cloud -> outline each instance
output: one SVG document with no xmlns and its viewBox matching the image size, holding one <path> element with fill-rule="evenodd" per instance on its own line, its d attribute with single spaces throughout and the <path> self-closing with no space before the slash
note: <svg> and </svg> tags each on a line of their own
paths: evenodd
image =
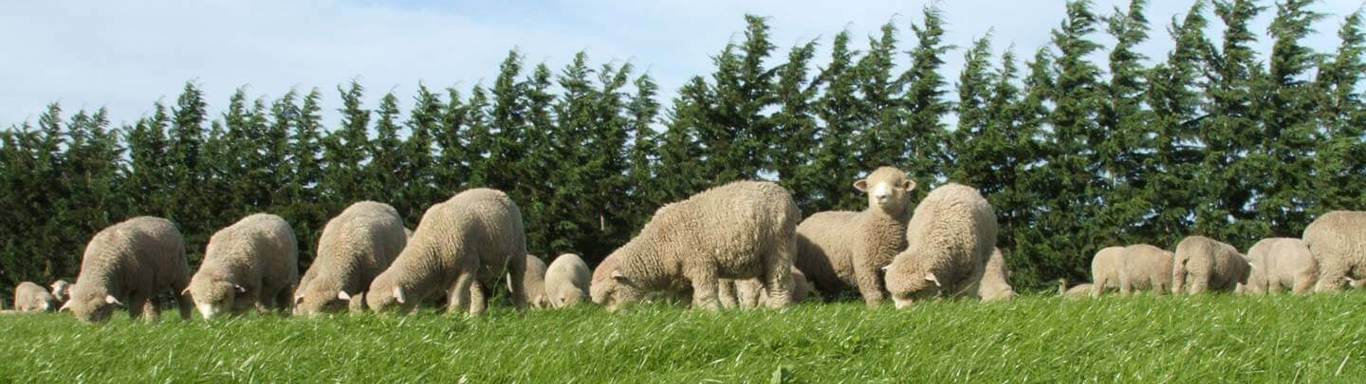
<svg viewBox="0 0 1366 384">
<path fill-rule="evenodd" d="M 595 63 L 629 61 L 659 79 L 667 99 L 688 77 L 710 73 L 711 59 L 728 41 L 741 39 L 744 13 L 770 17 L 777 61 L 786 55 L 781 50 L 816 38 L 824 49 L 839 30 L 851 30 L 857 47 L 889 19 L 900 29 L 903 49 L 915 44 L 908 26 L 920 21 L 923 2 L 867 1 L 855 6 L 829 1 L 659 1 L 553 0 L 542 2 L 367 2 L 332 0 L 294 1 L 259 0 L 186 2 L 172 1 L 92 1 L 48 0 L 6 2 L 0 6 L 0 35 L 6 36 L 6 54 L 0 57 L 0 127 L 36 118 L 47 102 L 59 101 L 69 110 L 108 107 L 115 122 L 129 121 L 147 113 L 158 99 L 171 103 L 185 81 L 192 79 L 203 86 L 215 111 L 221 110 L 234 88 L 245 85 L 252 95 L 277 96 L 290 89 L 323 89 L 329 120 L 337 106 L 335 86 L 358 78 L 370 91 L 370 106 L 385 92 L 394 90 L 407 105 L 418 81 L 435 88 L 490 83 L 507 51 L 515 47 L 527 56 L 528 66 L 544 61 L 557 70 L 579 50 L 587 50 Z M 1013 44 L 1022 58 L 1048 43 L 1048 33 L 1063 17 L 1063 2 L 968 0 L 941 3 L 950 30 L 944 41 L 962 47 L 991 30 L 998 52 Z M 1154 25 L 1152 40 L 1141 48 L 1154 59 L 1162 58 L 1170 44 L 1164 30 L 1171 15 L 1185 11 L 1189 1 L 1153 3 L 1148 14 Z M 1322 2 L 1318 8 L 1333 15 L 1319 24 L 1320 33 L 1308 42 L 1319 50 L 1332 50 L 1341 16 L 1361 6 L 1350 0 Z M 944 72 L 950 82 L 955 80 L 963 51 L 950 52 Z M 1104 14 L 1125 1 L 1097 1 L 1097 11 Z M 1257 26 L 1262 31 L 1274 10 L 1265 13 Z M 1261 41 L 1264 52 L 1271 42 Z M 1110 41 L 1098 32 L 1097 40 Z"/>
</svg>

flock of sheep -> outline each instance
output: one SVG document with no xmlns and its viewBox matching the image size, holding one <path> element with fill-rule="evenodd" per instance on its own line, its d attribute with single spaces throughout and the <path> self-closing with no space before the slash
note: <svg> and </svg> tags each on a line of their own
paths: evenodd
<svg viewBox="0 0 1366 384">
<path fill-rule="evenodd" d="M 15 306 L 18 311 L 48 311 L 57 306 L 86 322 L 104 322 L 118 308 L 126 308 L 133 318 L 157 319 L 161 294 L 173 295 L 185 320 L 197 309 L 204 319 L 253 311 L 282 311 L 301 315 L 365 311 L 407 313 L 443 299 L 448 312 L 483 313 L 494 290 L 505 286 L 514 307 L 561 308 L 591 301 L 610 310 L 647 299 L 678 298 L 700 309 L 786 307 L 815 291 L 827 298 L 855 290 L 870 308 L 879 306 L 889 294 L 897 309 L 934 297 L 967 296 L 989 301 L 1013 298 L 1003 252 L 996 248 L 997 224 L 992 207 L 975 188 L 951 183 L 932 190 L 912 211 L 909 196 L 917 184 L 897 168 L 881 167 L 853 185 L 869 199 L 865 210 L 820 212 L 804 219 L 787 191 L 774 183 L 739 180 L 659 208 L 638 235 L 606 257 L 593 272 L 579 256 L 565 253 L 548 264 L 528 254 L 520 209 L 502 191 L 470 189 L 427 209 L 415 231 L 408 231 L 394 208 L 378 202 L 356 202 L 325 225 L 312 266 L 300 277 L 297 266 L 297 241 L 288 222 L 272 214 L 253 214 L 212 235 L 199 270 L 191 276 L 181 235 L 170 220 L 140 216 L 103 229 L 87 244 L 76 283 L 55 282 L 51 290 L 27 281 L 15 288 Z M 1175 253 L 1147 245 L 1105 248 L 1093 260 L 1093 282 L 1063 291 L 1068 296 L 1098 295 L 1108 288 L 1199 293 L 1208 290 L 1278 291 L 1284 285 L 1301 294 L 1317 284 L 1319 290 L 1336 290 L 1366 274 L 1366 212 L 1337 211 L 1322 216 L 1307 228 L 1303 239 L 1266 239 L 1252 248 L 1247 258 L 1225 243 L 1194 235 L 1179 243 Z"/>
</svg>

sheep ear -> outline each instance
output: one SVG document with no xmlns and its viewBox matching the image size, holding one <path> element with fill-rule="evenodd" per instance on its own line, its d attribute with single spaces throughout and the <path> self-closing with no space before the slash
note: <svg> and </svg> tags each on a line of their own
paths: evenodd
<svg viewBox="0 0 1366 384">
<path fill-rule="evenodd" d="M 619 270 L 614 270 L 611 275 L 611 277 L 615 280 L 621 281 L 625 281 L 628 279 L 622 274 L 621 274 Z"/>
<path fill-rule="evenodd" d="M 304 297 L 303 295 L 296 295 L 294 299 L 294 305 L 297 306 L 301 304 Z"/>
<path fill-rule="evenodd" d="M 58 313 L 59 312 L 67 311 L 71 309 L 71 303 L 75 300 L 71 300 L 66 302 L 58 309 Z"/>
<path fill-rule="evenodd" d="M 916 189 L 917 185 L 916 181 L 909 179 L 908 179 L 902 182 L 902 187 L 905 191 L 909 192 L 912 191 Z"/>
<path fill-rule="evenodd" d="M 890 264 L 888 265 L 883 266 L 880 268 L 879 269 L 884 271 L 888 271 L 890 267 Z"/>
<path fill-rule="evenodd" d="M 188 287 L 184 289 L 180 292 L 181 296 L 185 296 L 190 295 L 190 291 Z"/>
<path fill-rule="evenodd" d="M 338 291 L 338 293 L 337 297 L 339 300 L 346 301 L 348 302 L 352 300 L 352 298 L 349 294 L 344 291 Z"/>
<path fill-rule="evenodd" d="M 403 293 L 402 289 L 399 287 L 393 287 L 393 295 L 398 303 L 402 304 L 406 304 L 406 300 Z"/>
<path fill-rule="evenodd" d="M 106 303 L 121 306 L 125 305 L 122 303 L 113 296 L 111 295 L 106 295 L 105 300 Z"/>
<path fill-rule="evenodd" d="M 242 286 L 237 284 L 234 284 L 233 286 L 235 290 L 239 293 L 246 293 L 246 289 Z"/>
<path fill-rule="evenodd" d="M 925 278 L 927 281 L 931 281 L 932 282 L 938 287 L 942 287 L 941 283 L 933 273 L 928 273 Z"/>
<path fill-rule="evenodd" d="M 866 192 L 867 190 L 867 180 L 865 179 L 860 179 L 853 183 L 853 187 L 860 192 Z"/>
</svg>

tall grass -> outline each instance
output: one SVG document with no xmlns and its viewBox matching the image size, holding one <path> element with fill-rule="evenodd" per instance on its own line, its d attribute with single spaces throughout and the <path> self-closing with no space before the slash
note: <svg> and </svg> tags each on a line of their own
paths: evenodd
<svg viewBox="0 0 1366 384">
<path fill-rule="evenodd" d="M 0 316 L 0 381 L 29 382 L 476 382 L 810 382 L 815 383 L 914 382 L 1366 382 L 1366 318 L 1358 311 L 1366 302 L 1366 294 L 1254 297 L 1227 296 L 1106 298 L 1099 300 L 1063 300 L 1056 297 L 1027 296 L 1010 303 L 985 304 L 969 301 L 928 302 L 906 311 L 864 309 L 861 303 L 805 304 L 786 311 L 702 313 L 664 306 L 640 306 L 612 315 L 596 308 L 518 313 L 502 308 L 475 320 L 432 313 L 403 317 L 365 315 L 307 319 L 255 316 L 211 322 L 170 320 L 148 325 L 120 317 L 103 326 L 88 326 L 60 314 Z"/>
</svg>

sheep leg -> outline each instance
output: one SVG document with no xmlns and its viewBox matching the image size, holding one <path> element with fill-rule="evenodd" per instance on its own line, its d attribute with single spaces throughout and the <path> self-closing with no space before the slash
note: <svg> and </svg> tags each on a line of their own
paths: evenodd
<svg viewBox="0 0 1366 384">
<path fill-rule="evenodd" d="M 767 294 L 766 304 L 769 308 L 778 309 L 788 307 L 791 303 L 793 286 L 792 269 L 797 247 L 796 236 L 794 235 L 788 240 L 766 254 L 764 260 L 764 265 L 767 269 L 763 271 L 761 287 Z M 874 268 L 871 273 L 879 304 L 881 300 L 882 290 L 881 284 L 877 284 L 878 276 Z"/>
<path fill-rule="evenodd" d="M 1189 283 L 1189 291 L 1188 293 L 1192 295 L 1205 293 L 1208 288 L 1208 279 L 1207 275 L 1195 275 L 1193 279 Z"/>
<path fill-rule="evenodd" d="M 485 293 L 483 285 L 476 281 L 470 285 L 469 292 L 470 299 L 469 314 L 475 316 L 483 314 L 487 307 L 487 297 Z"/>
<path fill-rule="evenodd" d="M 469 297 L 469 293 L 473 284 L 474 276 L 468 273 L 463 273 L 457 277 L 452 285 L 448 290 L 448 300 L 447 313 L 454 313 L 464 311 L 468 308 Z"/>
<path fill-rule="evenodd" d="M 193 300 L 189 294 L 179 294 L 184 289 L 182 284 L 182 288 L 176 289 L 174 294 L 177 295 L 176 298 L 181 319 L 185 321 L 188 321 L 192 319 L 193 305 Z"/>
<path fill-rule="evenodd" d="M 278 311 L 284 314 L 288 314 L 292 312 L 293 301 L 292 299 L 293 289 L 290 287 L 286 287 L 280 289 L 275 298 L 276 302 L 276 307 Z"/>
<path fill-rule="evenodd" d="M 733 309 L 739 307 L 737 291 L 734 280 L 728 279 L 720 279 L 718 283 L 718 298 L 720 305 L 723 309 Z"/>
<path fill-rule="evenodd" d="M 142 305 L 143 311 L 145 315 L 145 320 L 150 323 L 158 322 L 160 317 L 160 308 L 155 297 L 151 296 L 149 297 L 144 297 Z"/>
<path fill-rule="evenodd" d="M 519 311 L 525 310 L 528 305 L 528 299 L 526 289 L 524 286 L 524 277 L 527 269 L 526 262 L 526 252 L 522 251 L 520 255 L 511 255 L 508 260 L 509 287 L 511 298 L 515 308 Z"/>
<path fill-rule="evenodd" d="M 758 278 L 753 279 L 735 280 L 735 288 L 738 305 L 743 309 L 751 309 L 758 308 L 761 304 L 760 297 L 760 293 L 765 291 L 764 282 Z"/>
<path fill-rule="evenodd" d="M 1311 292 L 1314 282 L 1312 271 L 1306 271 L 1298 274 L 1294 277 L 1293 285 L 1293 293 L 1299 295 L 1305 294 Z"/>
<path fill-rule="evenodd" d="M 147 298 L 143 295 L 139 293 L 134 293 L 129 295 L 129 299 L 126 305 L 131 319 L 140 319 L 143 317 L 143 313 L 146 309 Z"/>
<path fill-rule="evenodd" d="M 1097 298 L 1101 296 L 1105 289 L 1106 285 L 1110 282 L 1107 275 L 1103 273 L 1093 277 L 1095 280 L 1092 285 L 1091 298 Z"/>
<path fill-rule="evenodd" d="M 1320 262 L 1320 272 L 1315 290 L 1317 292 L 1339 292 L 1343 290 L 1347 275 L 1351 266 L 1344 263 L 1339 260 L 1336 262 Z"/>
<path fill-rule="evenodd" d="M 703 268 L 692 276 L 691 280 L 693 287 L 693 307 L 699 309 L 711 311 L 717 311 L 721 309 L 717 297 L 719 280 L 716 272 L 712 266 L 711 268 Z"/>
<path fill-rule="evenodd" d="M 1131 296 L 1133 291 L 1133 283 L 1132 278 L 1129 274 L 1122 271 L 1119 277 L 1119 292 L 1120 296 L 1125 297 Z"/>
<path fill-rule="evenodd" d="M 1266 289 L 1269 294 L 1280 294 L 1284 288 L 1280 279 L 1269 279 Z"/>
<path fill-rule="evenodd" d="M 857 260 L 854 270 L 856 285 L 868 308 L 877 308 L 883 300 L 883 289 L 879 281 L 879 277 L 877 273 L 877 266 L 872 265 L 872 261 L 865 258 L 862 260 Z M 774 275 L 777 275 L 770 266 L 770 270 L 766 272 L 770 284 L 775 284 Z M 776 295 L 776 292 L 770 291 L 771 296 Z"/>
</svg>

